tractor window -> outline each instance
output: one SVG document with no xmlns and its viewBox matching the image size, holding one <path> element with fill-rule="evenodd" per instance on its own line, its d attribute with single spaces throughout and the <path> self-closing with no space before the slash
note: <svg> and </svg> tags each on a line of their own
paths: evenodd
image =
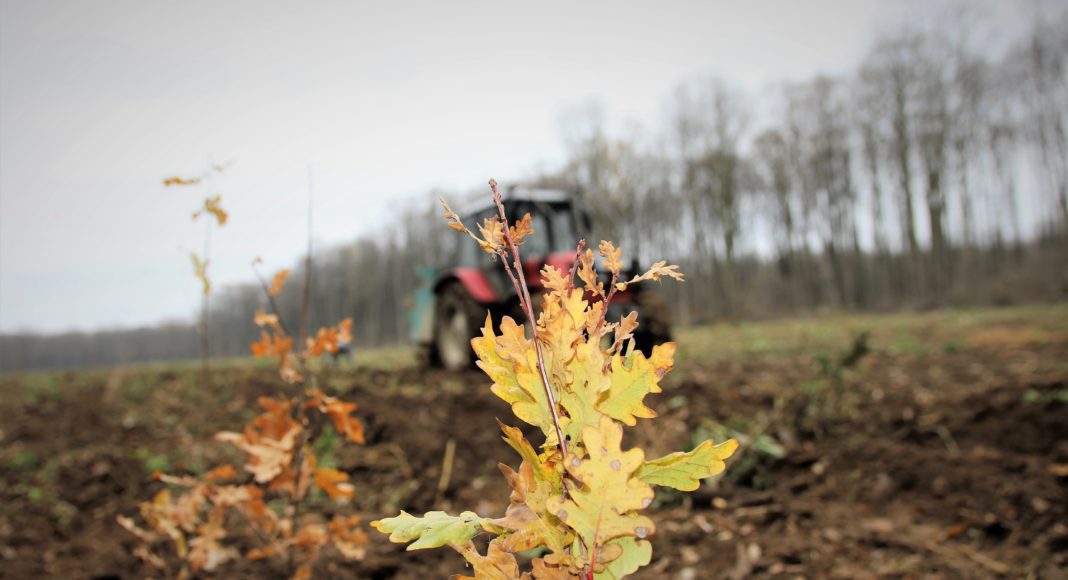
<svg viewBox="0 0 1068 580">
<path fill-rule="evenodd" d="M 576 230 L 575 216 L 570 205 L 566 204 L 555 204 L 552 206 L 553 211 L 549 215 L 549 226 L 552 233 L 552 244 L 551 251 L 566 251 L 574 249 L 580 237 Z"/>
<path fill-rule="evenodd" d="M 564 203 L 540 203 L 524 202 L 516 205 L 515 209 L 509 208 L 510 213 L 515 219 L 519 219 L 526 213 L 530 213 L 535 234 L 527 239 L 524 245 L 524 254 L 530 257 L 543 256 L 552 252 L 573 250 L 578 239 L 570 204 Z"/>
<path fill-rule="evenodd" d="M 522 247 L 523 254 L 527 257 L 531 258 L 543 256 L 550 251 L 549 236 L 549 229 L 544 215 L 536 212 L 531 212 L 534 234 L 526 238 Z M 523 211 L 516 214 L 517 219 L 527 212 Z"/>
</svg>

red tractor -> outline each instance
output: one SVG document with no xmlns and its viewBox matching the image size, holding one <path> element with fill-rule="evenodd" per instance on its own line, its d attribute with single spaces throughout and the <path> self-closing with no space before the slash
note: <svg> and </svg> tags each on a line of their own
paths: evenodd
<svg viewBox="0 0 1068 580">
<path fill-rule="evenodd" d="M 502 266 L 472 243 L 460 243 L 452 261 L 453 267 L 427 273 L 427 284 L 416 297 L 411 317 L 413 339 L 425 348 L 430 364 L 452 370 L 471 367 L 475 361 L 469 340 L 479 335 L 488 311 L 497 322 L 506 314 L 521 323 L 525 320 L 515 291 Z M 511 220 L 530 212 L 535 233 L 526 239 L 522 247 L 523 274 L 535 300 L 543 290 L 539 273 L 544 265 L 554 266 L 566 275 L 575 260 L 575 249 L 582 232 L 590 232 L 590 216 L 565 192 L 553 190 L 510 189 L 503 197 L 505 212 Z M 616 320 L 634 310 L 639 310 L 640 327 L 635 335 L 636 347 L 647 352 L 655 345 L 670 340 L 670 324 L 666 304 L 648 283 L 642 283 L 616 294 L 609 306 L 608 320 Z M 497 206 L 487 204 L 459 212 L 466 223 L 473 227 L 485 218 L 497 215 Z M 628 277 L 638 271 L 635 261 L 627 273 Z"/>
</svg>

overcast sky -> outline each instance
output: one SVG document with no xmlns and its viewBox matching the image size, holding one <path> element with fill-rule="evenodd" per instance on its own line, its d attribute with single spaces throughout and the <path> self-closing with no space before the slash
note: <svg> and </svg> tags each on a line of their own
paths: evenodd
<svg viewBox="0 0 1068 580">
<path fill-rule="evenodd" d="M 164 176 L 198 174 L 210 160 L 237 162 L 209 185 L 233 216 L 230 225 L 215 234 L 212 273 L 218 285 L 249 280 L 251 259 L 262 255 L 268 270 L 291 265 L 304 247 L 309 164 L 314 167 L 316 243 L 336 244 L 385 229 L 392 219 L 391 210 L 435 188 L 469 191 L 493 176 L 507 182 L 556 165 L 562 158 L 561 113 L 591 99 L 603 104 L 610 119 L 659 126 L 665 97 L 677 82 L 697 75 L 716 74 L 755 94 L 776 82 L 853 69 L 876 34 L 911 14 L 930 16 L 929 3 L 823 2 L 494 2 L 158 2 L 150 0 L 71 2 L 0 1 L 0 331 L 88 329 L 154 323 L 166 318 L 189 318 L 199 299 L 187 252 L 202 247 L 203 229 L 189 220 L 205 190 L 161 187 Z M 1013 3 L 985 2 L 995 23 L 1017 20 Z"/>
</svg>

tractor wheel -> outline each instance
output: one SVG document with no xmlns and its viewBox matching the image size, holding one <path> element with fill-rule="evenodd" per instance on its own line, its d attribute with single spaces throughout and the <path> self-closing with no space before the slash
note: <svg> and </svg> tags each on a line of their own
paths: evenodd
<svg viewBox="0 0 1068 580">
<path fill-rule="evenodd" d="M 459 370 L 473 367 L 474 357 L 470 342 L 477 334 L 480 307 L 468 294 L 462 284 L 453 284 L 444 288 L 439 295 L 435 312 L 434 341 L 431 360 L 448 370 Z"/>
<path fill-rule="evenodd" d="M 637 292 L 634 298 L 639 309 L 639 327 L 635 333 L 635 347 L 649 357 L 654 346 L 671 341 L 671 323 L 669 307 L 666 301 L 660 293 L 652 290 L 645 289 Z"/>
</svg>

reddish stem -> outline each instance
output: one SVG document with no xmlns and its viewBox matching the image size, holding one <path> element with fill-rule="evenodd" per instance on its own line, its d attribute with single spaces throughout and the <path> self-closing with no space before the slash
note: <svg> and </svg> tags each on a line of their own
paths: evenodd
<svg viewBox="0 0 1068 580">
<path fill-rule="evenodd" d="M 568 288 L 569 292 L 574 289 L 574 283 L 581 257 L 582 252 L 585 246 L 585 239 L 580 239 L 577 245 L 575 258 L 570 269 L 568 279 Z"/>
<path fill-rule="evenodd" d="M 526 282 L 519 251 L 512 238 L 498 185 L 494 179 L 490 179 L 489 184 L 493 193 L 493 200 L 498 209 L 500 218 L 503 224 L 504 235 L 507 246 L 511 248 L 512 256 L 516 273 L 512 273 L 508 266 L 506 258 L 502 253 L 502 260 L 509 275 L 519 295 L 521 306 L 524 310 L 530 326 L 537 357 L 538 368 L 556 433 L 562 457 L 567 457 L 567 447 L 560 424 L 555 397 L 545 367 L 543 352 L 538 337 L 531 297 Z"/>
</svg>

